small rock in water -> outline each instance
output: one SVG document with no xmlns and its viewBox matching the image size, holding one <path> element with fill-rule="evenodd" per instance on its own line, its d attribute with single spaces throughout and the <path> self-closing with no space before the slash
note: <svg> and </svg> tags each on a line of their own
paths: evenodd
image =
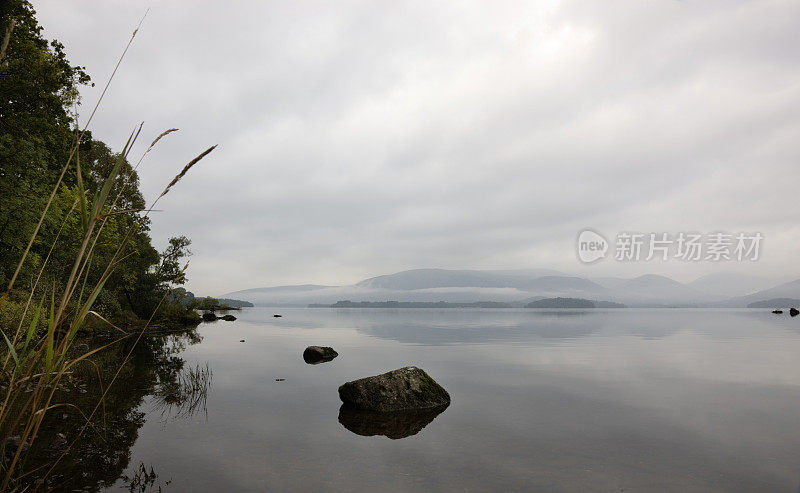
<svg viewBox="0 0 800 493">
<path fill-rule="evenodd" d="M 800 310 L 799 312 L 796 308 L 790 308 L 789 314 L 793 317 L 798 316 L 796 315 L 800 314 Z"/>
<path fill-rule="evenodd" d="M 338 353 L 331 347 L 315 346 L 308 346 L 303 353 L 303 358 L 306 363 L 311 364 L 317 364 L 330 361 L 337 357 Z"/>
<path fill-rule="evenodd" d="M 782 314 L 783 312 L 783 310 L 779 310 L 777 309 L 772 311 L 773 314 Z"/>
<path fill-rule="evenodd" d="M 448 405 L 450 401 L 450 394 L 436 382 L 422 369 L 412 366 L 399 369 L 379 375 L 348 382 L 339 387 L 338 392 L 342 402 L 354 409 L 378 412 L 388 412 L 427 409 Z"/>
<path fill-rule="evenodd" d="M 210 321 L 214 321 L 218 319 L 217 315 L 211 312 L 207 312 L 203 313 L 202 318 L 203 320 L 208 322 Z"/>
<path fill-rule="evenodd" d="M 282 317 L 282 315 L 278 314 L 274 314 L 273 317 L 278 318 Z"/>
<path fill-rule="evenodd" d="M 220 318 L 225 321 L 234 321 L 237 319 L 234 315 L 230 314 L 227 314 L 221 317 Z"/>
<path fill-rule="evenodd" d="M 279 381 L 285 381 L 285 378 L 278 378 L 274 380 L 281 382 Z"/>
<path fill-rule="evenodd" d="M 238 341 L 242 343 L 246 341 L 243 339 L 242 340 Z"/>
</svg>

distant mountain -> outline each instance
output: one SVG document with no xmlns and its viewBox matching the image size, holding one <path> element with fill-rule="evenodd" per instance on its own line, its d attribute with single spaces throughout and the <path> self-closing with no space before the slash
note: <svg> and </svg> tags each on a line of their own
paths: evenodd
<svg viewBox="0 0 800 493">
<path fill-rule="evenodd" d="M 241 295 L 261 293 L 280 292 L 298 292 L 311 291 L 329 288 L 334 288 L 338 286 L 314 285 L 309 284 L 305 285 L 296 285 L 280 286 L 256 288 L 241 290 L 225 294 L 224 296 Z"/>
<path fill-rule="evenodd" d="M 403 302 L 430 302 L 469 303 L 484 300 L 502 302 L 518 302 L 533 295 L 545 297 L 561 296 L 582 297 L 605 297 L 605 288 L 584 278 L 559 275 L 557 271 L 542 269 L 483 271 L 477 270 L 417 269 L 367 279 L 350 286 L 324 286 L 318 285 L 284 286 L 249 289 L 228 293 L 222 296 L 246 299 L 260 305 L 278 305 L 305 306 L 309 304 L 329 304 L 346 299 L 376 302 L 391 300 Z"/>
<path fill-rule="evenodd" d="M 687 288 L 686 285 L 667 277 L 653 274 L 648 274 L 627 280 L 618 287 L 625 289 L 637 290 L 640 289 L 665 291 L 663 290 L 675 290 L 683 293 Z"/>
<path fill-rule="evenodd" d="M 300 306 L 304 307 L 310 304 L 332 304 L 342 300 L 354 300 L 376 302 L 391 300 L 403 302 L 430 302 L 469 303 L 479 301 L 513 302 L 530 296 L 531 293 L 524 292 L 513 288 L 479 288 L 463 287 L 404 290 L 375 289 L 366 287 L 352 286 L 341 286 L 339 287 L 324 287 L 312 290 L 293 290 L 281 289 L 247 290 L 223 295 L 244 298 L 258 305 L 265 306 Z"/>
<path fill-rule="evenodd" d="M 716 274 L 703 277 L 687 285 L 664 276 L 649 274 L 630 279 L 607 277 L 588 279 L 545 269 L 511 270 L 471 270 L 415 269 L 370 278 L 349 286 L 304 285 L 257 288 L 228 293 L 222 296 L 250 301 L 258 305 L 281 306 L 306 306 L 310 304 L 333 304 L 341 300 L 359 300 L 363 302 L 385 302 L 389 300 L 405 303 L 454 303 L 467 304 L 482 301 L 505 303 L 518 307 L 543 298 L 575 298 L 605 301 L 635 307 L 713 306 L 745 306 L 750 303 L 775 298 L 787 298 L 800 299 L 800 280 L 740 297 L 731 298 L 725 293 L 746 291 L 746 276 L 727 276 Z M 767 281 L 755 278 L 759 286 Z"/>
<path fill-rule="evenodd" d="M 498 302 L 478 302 L 464 303 L 432 302 L 410 302 L 388 301 L 379 302 L 365 301 L 354 302 L 349 300 L 344 300 L 331 304 L 309 304 L 308 308 L 511 308 L 510 304 Z"/>
<path fill-rule="evenodd" d="M 744 296 L 762 290 L 769 288 L 775 285 L 776 281 L 761 277 L 736 273 L 712 273 L 697 279 L 687 284 L 688 286 L 701 292 L 727 297 L 733 297 Z"/>
<path fill-rule="evenodd" d="M 570 277 L 570 275 L 560 271 L 549 269 L 515 269 L 511 270 L 487 270 L 482 272 L 493 273 L 503 275 L 519 276 L 534 277 L 532 278 L 547 276 L 555 276 Z"/>
<path fill-rule="evenodd" d="M 616 289 L 620 287 L 630 280 L 626 278 L 612 277 L 601 277 L 599 278 L 591 278 L 591 282 L 592 281 L 606 288 L 612 289 Z"/>
<path fill-rule="evenodd" d="M 440 288 L 512 288 L 524 291 L 561 291 L 565 290 L 586 291 L 604 291 L 603 287 L 584 278 L 554 275 L 541 275 L 543 270 L 511 271 L 450 270 L 440 269 L 416 269 L 370 278 L 356 284 L 357 287 L 363 288 L 397 290 L 410 290 Z"/>
<path fill-rule="evenodd" d="M 800 278 L 780 285 L 751 294 L 746 296 L 736 297 L 726 301 L 724 306 L 746 306 L 751 303 L 778 298 L 800 299 Z"/>
<path fill-rule="evenodd" d="M 775 298 L 773 299 L 765 300 L 751 303 L 747 305 L 747 308 L 785 308 L 796 307 L 800 306 L 800 299 L 784 298 Z"/>
<path fill-rule="evenodd" d="M 331 302 L 342 298 L 340 294 L 334 293 L 341 288 L 335 286 L 313 285 L 309 284 L 307 285 L 297 285 L 279 286 L 247 289 L 224 294 L 225 297 L 233 297 L 245 299 L 257 305 L 264 306 L 305 306 L 311 302 Z M 323 293 L 331 293 L 330 296 L 324 296 Z"/>
<path fill-rule="evenodd" d="M 724 296 L 716 296 L 703 293 L 677 281 L 664 276 L 649 274 L 626 280 L 613 290 L 613 297 L 607 298 L 614 301 L 621 302 L 631 306 L 691 306 L 724 298 Z"/>
</svg>

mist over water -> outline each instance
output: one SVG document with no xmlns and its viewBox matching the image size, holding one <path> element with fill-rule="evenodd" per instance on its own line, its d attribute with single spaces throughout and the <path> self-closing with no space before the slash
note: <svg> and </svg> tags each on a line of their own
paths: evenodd
<svg viewBox="0 0 800 493">
<path fill-rule="evenodd" d="M 273 318 L 274 309 L 245 308 L 234 323 L 216 322 L 199 327 L 202 342 L 187 347 L 179 356 L 191 367 L 208 364 L 214 378 L 207 394 L 206 413 L 164 419 L 147 399 L 140 409 L 147 417 L 132 448 L 130 466 L 149 464 L 177 490 L 342 489 L 469 491 L 540 489 L 550 491 L 795 491 L 800 478 L 800 321 L 761 310 L 633 309 L 622 310 L 356 309 L 282 309 L 283 318 Z M 420 366 L 449 391 L 453 403 L 441 412 L 394 421 L 354 418 L 341 412 L 336 388 L 343 382 L 409 365 Z M 304 363 L 301 353 L 307 345 L 333 346 L 340 356 L 317 366 Z"/>
</svg>

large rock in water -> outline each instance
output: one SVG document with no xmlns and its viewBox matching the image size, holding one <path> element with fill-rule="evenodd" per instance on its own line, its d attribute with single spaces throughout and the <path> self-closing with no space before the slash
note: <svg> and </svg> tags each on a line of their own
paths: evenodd
<svg viewBox="0 0 800 493">
<path fill-rule="evenodd" d="M 423 370 L 413 366 L 399 369 L 379 375 L 348 382 L 339 387 L 338 391 L 341 400 L 353 409 L 377 412 L 389 412 L 428 409 L 449 405 L 451 396 Z"/>
<path fill-rule="evenodd" d="M 796 308 L 792 307 L 789 312 L 790 314 L 790 316 L 794 317 L 800 314 L 800 310 L 799 312 Z"/>
</svg>

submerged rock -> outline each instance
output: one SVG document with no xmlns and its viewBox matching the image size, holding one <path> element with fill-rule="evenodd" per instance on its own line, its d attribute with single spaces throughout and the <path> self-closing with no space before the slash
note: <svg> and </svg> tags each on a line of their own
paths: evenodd
<svg viewBox="0 0 800 493">
<path fill-rule="evenodd" d="M 237 319 L 234 315 L 230 314 L 227 314 L 221 317 L 220 318 L 225 321 L 234 321 Z"/>
<path fill-rule="evenodd" d="M 214 321 L 218 319 L 217 315 L 211 312 L 206 312 L 202 314 L 202 319 L 207 322 L 212 321 Z"/>
<path fill-rule="evenodd" d="M 351 408 L 355 410 L 383 412 L 430 409 L 444 406 L 450 403 L 450 395 L 423 370 L 412 366 L 395 370 L 379 375 L 348 382 L 339 387 L 338 391 L 341 400 Z"/>
<path fill-rule="evenodd" d="M 796 308 L 790 308 L 789 312 L 790 316 L 794 317 L 800 314 L 800 310 L 799 312 Z"/>
<path fill-rule="evenodd" d="M 364 436 L 373 436 L 378 435 L 385 436 L 391 439 L 400 439 L 417 434 L 447 408 L 448 404 L 429 409 L 393 412 L 373 412 L 356 410 L 344 403 L 340 409 L 338 419 L 341 425 L 353 433 Z"/>
<path fill-rule="evenodd" d="M 783 312 L 783 310 L 773 310 L 772 313 L 775 314 L 782 314 Z"/>
<path fill-rule="evenodd" d="M 278 318 L 282 317 L 282 315 L 278 314 L 274 314 L 273 317 Z"/>
<path fill-rule="evenodd" d="M 303 358 L 306 363 L 311 364 L 317 364 L 330 361 L 337 357 L 338 353 L 331 347 L 315 346 L 308 346 L 303 353 Z"/>
</svg>

